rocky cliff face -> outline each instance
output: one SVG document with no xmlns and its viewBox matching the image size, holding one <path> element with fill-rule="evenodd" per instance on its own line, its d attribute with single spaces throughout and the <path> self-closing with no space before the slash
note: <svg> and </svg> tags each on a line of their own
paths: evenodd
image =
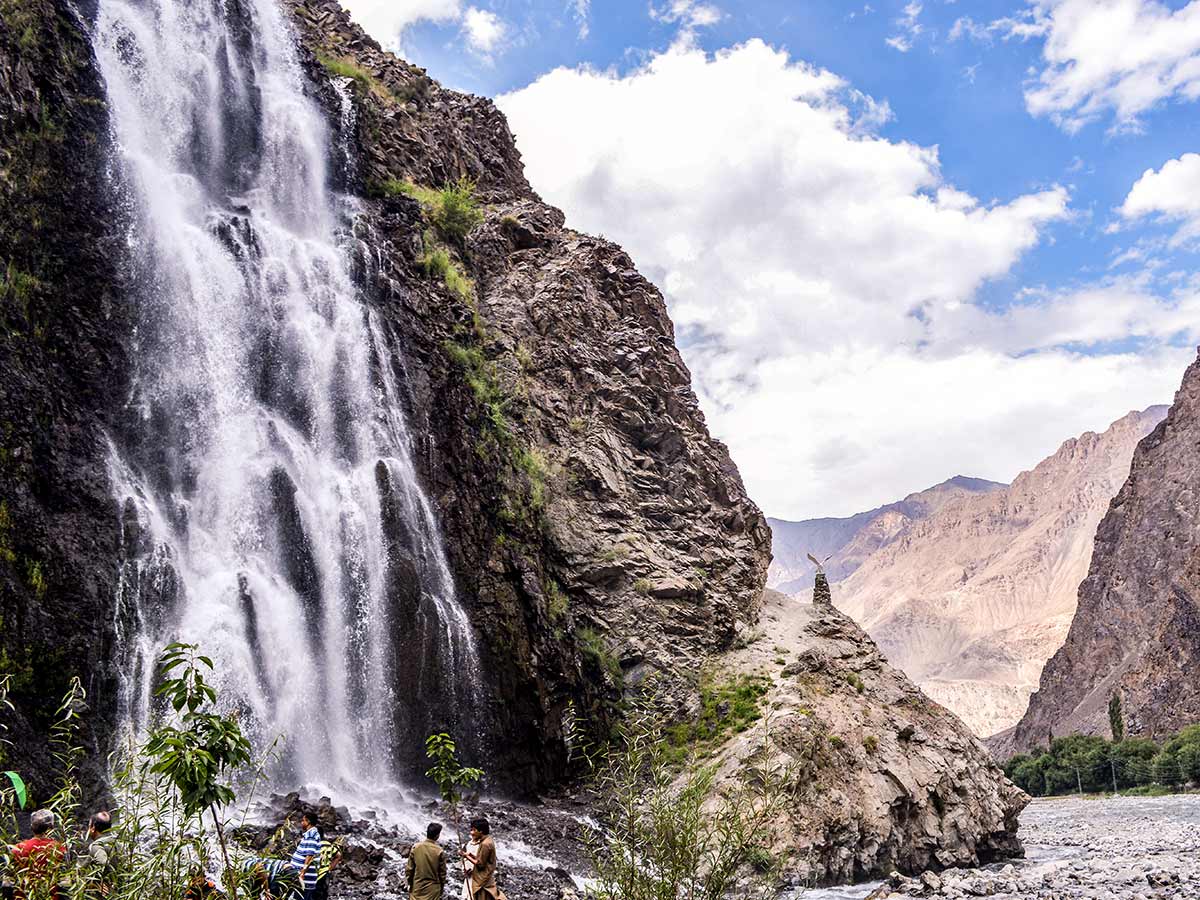
<svg viewBox="0 0 1200 900">
<path fill-rule="evenodd" d="M 16 744 L 10 754 L 32 780 L 35 795 L 44 796 L 47 754 L 39 748 L 71 675 L 81 675 L 95 709 L 86 738 L 94 750 L 107 732 L 114 685 L 111 616 L 121 532 L 108 481 L 105 430 L 118 418 L 127 383 L 130 315 L 122 293 L 120 219 L 115 186 L 107 182 L 107 119 L 102 90 L 82 23 L 73 5 L 57 0 L 0 0 L 0 623 L 0 671 L 10 675 L 10 697 L 17 709 L 5 736 Z"/>
<path fill-rule="evenodd" d="M 1096 527 L 1127 473 L 1135 445 L 1162 419 L 1166 409 L 1158 407 L 1124 417 L 1102 434 L 1089 433 L 1068 441 L 1053 455 L 1000 491 L 955 498 L 922 520 L 912 523 L 839 586 L 838 605 L 872 634 L 889 660 L 913 678 L 925 692 L 957 713 L 982 737 L 1015 724 L 1046 660 L 1061 645 L 1074 612 L 1077 587 L 1087 571 Z"/>
<path fill-rule="evenodd" d="M 1005 779 L 984 748 L 959 719 L 923 694 L 903 673 L 892 667 L 865 633 L 837 609 L 768 591 L 760 638 L 728 659 L 730 669 L 770 680 L 764 702 L 771 715 L 735 739 L 721 754 L 722 771 L 729 777 L 753 767 L 777 766 L 796 773 L 799 793 L 787 813 L 785 845 L 778 848 L 790 863 L 786 874 L 796 885 L 819 884 L 904 872 L 976 865 L 1023 852 L 1016 836 L 1017 818 L 1029 798 Z"/>
<path fill-rule="evenodd" d="M 888 543 L 913 522 L 926 517 L 952 500 L 964 495 L 989 492 L 1005 486 L 982 479 L 957 476 L 926 490 L 911 494 L 903 500 L 848 517 L 811 519 L 796 522 L 770 518 L 768 523 L 772 531 L 774 556 L 768 571 L 768 586 L 784 593 L 801 593 L 813 587 L 815 569 L 806 556 L 811 553 L 821 559 L 829 558 L 824 568 L 832 580 L 839 581 L 851 575 L 875 551 Z"/>
<path fill-rule="evenodd" d="M 1200 508 L 1197 497 L 1200 445 L 1200 363 L 1191 365 L 1165 419 L 1136 447 L 1130 473 L 1097 530 L 1090 567 L 1078 593 L 1078 607 L 1065 642 L 1046 665 L 1028 709 L 1013 732 L 999 737 L 992 748 L 999 754 L 1044 744 L 1051 733 L 1059 736 L 1073 732 L 1108 735 L 1107 702 L 1114 691 L 1122 692 L 1129 735 L 1160 735 L 1200 720 L 1200 691 L 1194 675 L 1200 656 Z"/>
</svg>

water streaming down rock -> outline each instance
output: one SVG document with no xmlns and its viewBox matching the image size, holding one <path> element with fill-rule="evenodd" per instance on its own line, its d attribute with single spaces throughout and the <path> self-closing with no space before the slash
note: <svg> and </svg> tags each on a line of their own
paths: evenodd
<svg viewBox="0 0 1200 900">
<path fill-rule="evenodd" d="M 386 328 L 370 314 L 352 273 L 371 265 L 354 233 L 354 202 L 329 188 L 331 175 L 346 162 L 334 158 L 330 128 L 307 90 L 289 26 L 274 0 L 101 0 L 94 34 L 135 223 L 131 233 L 140 315 L 130 425 L 114 443 L 111 470 L 124 510 L 124 553 L 116 622 L 125 670 L 121 709 L 133 727 L 143 728 L 151 714 L 153 657 L 169 639 L 196 640 L 220 660 L 225 689 L 260 741 L 287 735 L 281 778 L 346 788 L 387 779 L 395 760 L 433 728 L 451 726 L 476 753 L 479 745 L 464 706 L 480 688 L 478 655 L 467 615 L 457 602 L 434 511 L 419 485 Z M 353 119 L 343 90 L 342 127 Z"/>
</svg>

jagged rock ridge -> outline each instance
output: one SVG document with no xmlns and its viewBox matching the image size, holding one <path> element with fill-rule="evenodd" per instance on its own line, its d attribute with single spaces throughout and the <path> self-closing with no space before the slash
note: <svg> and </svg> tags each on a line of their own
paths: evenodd
<svg viewBox="0 0 1200 900">
<path fill-rule="evenodd" d="M 922 519 L 910 524 L 839 586 L 838 605 L 872 634 L 889 660 L 913 678 L 929 695 L 956 712 L 982 737 L 1014 725 L 1022 713 L 1044 663 L 1063 641 L 1074 611 L 1077 586 L 1087 572 L 1096 527 L 1127 473 L 1135 445 L 1164 417 L 1165 407 L 1128 414 L 1101 434 L 1090 432 L 1065 442 L 1058 451 L 1003 489 L 956 497 Z"/>
<path fill-rule="evenodd" d="M 1114 690 L 1122 693 L 1129 736 L 1159 736 L 1200 720 L 1200 688 L 1195 677 L 1200 658 L 1200 506 L 1200 362 L 1190 365 L 1166 418 L 1137 446 L 1128 476 L 1097 530 L 1090 568 L 1078 591 L 1078 606 L 1064 644 L 1048 662 L 1026 712 L 1013 731 L 990 742 L 994 753 L 1004 754 L 1045 744 L 1048 738 L 1075 732 L 1108 735 L 1107 703 Z"/>
<path fill-rule="evenodd" d="M 984 493 L 1000 489 L 1005 485 L 983 479 L 956 476 L 929 489 L 911 494 L 900 501 L 845 518 L 824 518 L 796 521 L 767 518 L 772 531 L 774 556 L 768 571 L 768 586 L 784 593 L 799 593 L 813 587 L 815 568 L 806 555 L 811 553 L 823 560 L 830 557 L 824 568 L 834 582 L 850 576 L 872 553 L 892 540 L 912 522 L 926 517 L 951 500 L 966 494 Z"/>
<path fill-rule="evenodd" d="M 906 872 L 974 865 L 1024 853 L 1016 835 L 1018 816 L 1029 798 L 1005 779 L 985 749 L 958 718 L 934 702 L 886 660 L 872 641 L 852 620 L 834 608 L 768 591 L 759 638 L 727 659 L 730 670 L 770 678 L 770 689 L 763 702 L 771 714 L 725 747 L 718 762 L 727 778 L 748 770 L 777 768 L 795 773 L 798 793 L 780 825 L 787 836 L 778 850 L 788 862 L 785 876 L 796 884 L 822 884 L 877 877 L 896 869 Z"/>
</svg>

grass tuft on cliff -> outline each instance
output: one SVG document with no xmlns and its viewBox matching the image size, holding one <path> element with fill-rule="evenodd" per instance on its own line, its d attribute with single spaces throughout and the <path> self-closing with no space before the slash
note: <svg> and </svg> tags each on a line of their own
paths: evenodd
<svg viewBox="0 0 1200 900">
<path fill-rule="evenodd" d="M 476 196 L 476 184 L 471 180 L 463 176 L 456 182 L 450 183 L 439 189 L 418 185 L 410 181 L 390 178 L 373 185 L 373 192 L 381 196 L 389 197 L 406 196 L 418 201 L 426 211 L 438 234 L 445 240 L 461 242 L 471 230 L 483 221 L 483 214 Z"/>
<path fill-rule="evenodd" d="M 318 55 L 317 60 L 330 74 L 339 77 L 350 78 L 364 90 L 374 94 L 382 100 L 401 100 L 406 99 L 396 95 L 369 73 L 350 59 L 325 55 Z"/>
<path fill-rule="evenodd" d="M 424 253 L 417 263 L 428 277 L 440 279 L 451 292 L 460 300 L 469 305 L 473 303 L 474 297 L 473 283 L 450 254 L 446 248 L 427 241 Z"/>
</svg>

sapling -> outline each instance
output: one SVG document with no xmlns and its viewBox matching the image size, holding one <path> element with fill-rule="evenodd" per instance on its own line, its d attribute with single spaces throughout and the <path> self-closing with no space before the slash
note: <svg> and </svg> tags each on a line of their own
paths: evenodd
<svg viewBox="0 0 1200 900">
<path fill-rule="evenodd" d="M 237 874 L 231 862 L 218 808 L 236 801 L 234 790 L 224 781 L 229 775 L 251 762 L 251 745 L 234 716 L 224 716 L 214 711 L 217 693 L 204 679 L 204 669 L 212 671 L 214 667 L 211 658 L 200 654 L 198 645 L 173 643 L 162 654 L 160 669 L 163 680 L 156 694 L 165 697 L 179 718 L 178 725 L 165 725 L 152 732 L 144 752 L 154 760 L 151 772 L 164 775 L 178 790 L 185 815 L 192 816 L 209 812 L 216 830 L 228 879 L 236 896 Z"/>
<path fill-rule="evenodd" d="M 448 733 L 437 733 L 429 736 L 426 741 L 426 753 L 431 762 L 431 768 L 425 773 L 436 785 L 443 801 L 447 804 L 460 846 L 463 844 L 460 822 L 460 805 L 464 790 L 477 784 L 483 777 L 484 772 L 480 768 L 464 767 L 459 763 L 456 753 L 456 743 Z"/>
</svg>

